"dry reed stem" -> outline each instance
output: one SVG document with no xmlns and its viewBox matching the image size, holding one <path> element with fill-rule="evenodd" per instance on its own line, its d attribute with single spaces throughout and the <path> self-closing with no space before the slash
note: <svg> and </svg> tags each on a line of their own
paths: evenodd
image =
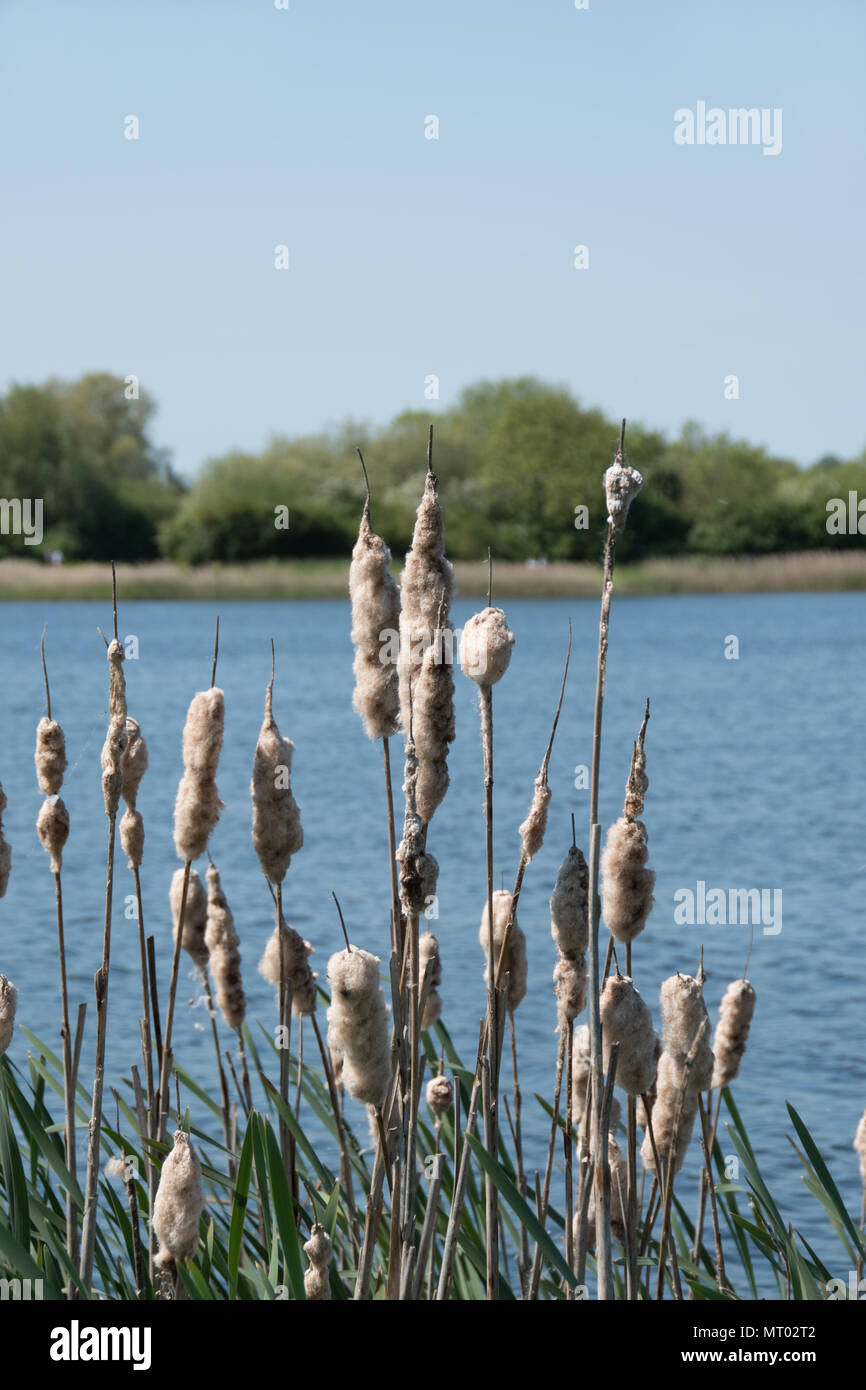
<svg viewBox="0 0 866 1390">
<path fill-rule="evenodd" d="M 102 963 L 94 979 L 97 1011 L 97 1030 L 81 1243 L 80 1276 L 87 1290 L 91 1287 L 95 1244 L 105 1059 L 107 1032 L 116 819 L 122 784 L 121 760 L 127 743 L 125 683 L 121 666 L 125 655 L 117 635 L 116 573 L 112 564 L 114 637 L 107 649 L 110 676 L 109 685 L 109 730 L 102 754 L 102 781 L 108 825 L 108 837 Z"/>
<path fill-rule="evenodd" d="M 11 848 L 3 833 L 3 815 L 8 803 L 2 784 L 0 782 L 0 899 L 6 894 L 11 868 Z"/>
</svg>

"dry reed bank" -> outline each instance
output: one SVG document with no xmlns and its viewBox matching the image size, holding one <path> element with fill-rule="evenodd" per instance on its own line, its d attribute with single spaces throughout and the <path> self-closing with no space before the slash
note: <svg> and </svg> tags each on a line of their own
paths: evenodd
<svg viewBox="0 0 866 1390">
<path fill-rule="evenodd" d="M 629 596 L 676 594 L 821 591 L 857 591 L 866 589 L 866 552 L 808 552 L 762 556 L 661 558 L 617 567 L 617 592 Z M 119 600 L 312 599 L 344 598 L 347 590 L 344 561 L 311 559 L 184 567 L 165 560 L 116 567 Z M 56 567 L 25 560 L 0 559 L 0 600 L 81 600 L 105 598 L 105 566 L 95 563 L 68 564 Z M 559 562 L 535 566 L 497 561 L 497 593 L 504 598 L 596 597 L 598 590 L 598 566 L 589 563 Z M 454 567 L 458 592 L 464 597 L 482 597 L 487 591 L 487 565 L 481 562 L 456 561 Z"/>
</svg>

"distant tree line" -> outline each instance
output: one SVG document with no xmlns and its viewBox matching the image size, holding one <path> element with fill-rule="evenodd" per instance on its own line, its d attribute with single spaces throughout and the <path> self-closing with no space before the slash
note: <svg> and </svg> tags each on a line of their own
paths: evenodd
<svg viewBox="0 0 866 1390">
<path fill-rule="evenodd" d="M 0 400 L 0 497 L 43 497 L 45 539 L 26 553 L 60 550 L 68 560 L 151 559 L 162 556 L 190 564 L 274 558 L 346 556 L 354 541 L 364 492 L 356 445 L 363 449 L 375 495 L 375 524 L 398 557 L 408 547 L 423 478 L 428 413 L 406 411 L 382 428 L 350 423 L 324 434 L 293 438 L 275 435 L 261 453 L 231 452 L 205 462 L 192 485 L 182 482 L 148 434 L 155 404 L 143 390 L 134 400 L 123 378 L 91 373 L 78 381 L 12 386 Z M 448 550 L 455 559 L 481 559 L 489 546 L 502 561 L 597 559 L 605 526 L 601 474 L 613 458 L 619 423 L 583 406 L 567 391 L 529 377 L 470 385 L 452 407 L 435 416 L 435 462 L 446 512 Z M 633 506 L 641 524 L 626 528 L 620 549 L 623 560 L 683 554 L 750 554 L 862 545 L 863 536 L 827 527 L 830 498 L 866 497 L 866 451 L 852 461 L 825 456 L 806 469 L 725 434 L 709 435 L 691 421 L 674 440 L 629 422 L 626 456 L 643 472 L 648 484 Z M 0 554 L 23 553 L 20 537 L 0 533 Z"/>
</svg>

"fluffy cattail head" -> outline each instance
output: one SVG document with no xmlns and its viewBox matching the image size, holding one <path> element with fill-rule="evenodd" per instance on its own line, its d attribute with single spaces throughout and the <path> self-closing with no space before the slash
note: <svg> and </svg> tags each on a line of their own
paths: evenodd
<svg viewBox="0 0 866 1390">
<path fill-rule="evenodd" d="M 205 937 L 207 922 L 207 895 L 197 872 L 193 867 L 189 873 L 186 901 L 184 907 L 181 946 L 190 956 L 198 969 L 202 971 L 207 968 L 208 952 Z M 173 876 L 170 888 L 170 901 L 173 923 L 173 937 L 176 942 L 183 897 L 184 868 L 179 868 Z"/>
<path fill-rule="evenodd" d="M 178 789 L 174 815 L 174 835 L 177 854 L 182 860 L 194 860 L 204 853 L 211 833 L 223 807 L 216 787 L 215 776 L 222 744 L 225 712 L 224 692 L 215 686 L 196 694 L 190 704 L 183 733 L 183 749 L 184 773 Z"/>
<path fill-rule="evenodd" d="M 264 874 L 274 884 L 281 884 L 293 856 L 303 846 L 303 833 L 298 806 L 293 794 L 290 777 L 294 745 L 291 740 L 282 736 L 274 719 L 272 708 L 273 676 L 266 692 L 265 713 L 255 751 L 251 786 L 252 806 L 252 840 Z"/>
<path fill-rule="evenodd" d="M 214 686 L 195 694 L 189 706 L 182 737 L 182 754 L 185 769 L 200 778 L 215 779 L 223 741 L 225 714 L 225 701 L 223 689 Z"/>
<path fill-rule="evenodd" d="M 307 958 L 314 953 L 312 945 L 303 939 L 295 929 L 283 922 L 281 928 L 274 928 L 258 967 L 260 974 L 279 990 L 280 984 L 280 945 L 284 954 L 284 972 L 292 992 L 292 1013 L 298 1017 L 315 1014 L 317 999 L 317 974 L 310 969 Z"/>
<path fill-rule="evenodd" d="M 574 1032 L 572 1070 L 572 1121 L 575 1126 L 580 1126 L 586 1116 L 587 1101 L 591 1072 L 591 1044 L 589 1027 L 586 1023 L 577 1027 Z M 609 1121 L 609 1133 L 615 1134 L 621 1119 L 622 1110 L 620 1102 L 614 1094 L 611 1099 L 611 1107 Z"/>
<path fill-rule="evenodd" d="M 400 651 L 399 663 L 401 718 L 404 731 L 410 730 L 410 690 L 435 632 L 445 627 L 455 590 L 454 571 L 445 554 L 443 521 L 438 499 L 438 478 L 428 467 L 422 501 L 418 507 L 411 548 L 407 555 L 401 580 Z"/>
<path fill-rule="evenodd" d="M 17 990 L 10 980 L 4 975 L 0 974 L 0 1057 L 6 1052 L 12 1040 L 17 1003 Z"/>
<path fill-rule="evenodd" d="M 741 1061 L 746 1047 L 751 1021 L 754 1011 L 756 996 L 753 986 L 745 979 L 739 979 L 729 984 L 721 1001 L 718 1022 L 713 1043 L 714 1066 L 712 1088 L 727 1086 L 738 1075 Z"/>
<path fill-rule="evenodd" d="M 424 824 L 416 809 L 416 792 L 418 777 L 418 766 L 413 739 L 410 734 L 406 739 L 404 784 L 405 806 L 403 838 L 395 854 L 400 864 L 399 881 L 401 905 L 407 918 L 418 916 L 428 907 L 430 899 L 435 895 L 438 876 L 438 863 L 434 857 L 426 852 Z"/>
<path fill-rule="evenodd" d="M 683 1067 L 666 1049 L 659 1059 L 656 1081 L 656 1096 L 651 1110 L 652 1136 L 648 1130 L 641 1146 L 641 1156 L 645 1166 L 654 1176 L 659 1177 L 652 1146 L 654 1138 L 659 1158 L 662 1162 L 673 1161 L 673 1170 L 675 1175 L 682 1166 L 691 1136 L 698 1105 L 697 1092 L 690 1088 L 682 1095 Z"/>
<path fill-rule="evenodd" d="M 460 665 L 465 675 L 483 687 L 489 687 L 498 682 L 509 666 L 515 636 L 509 629 L 504 611 L 500 608 L 488 607 L 469 618 L 462 632 L 459 651 Z"/>
<path fill-rule="evenodd" d="M 520 826 L 518 832 L 520 836 L 522 856 L 528 863 L 542 846 L 547 822 L 547 813 L 552 794 L 549 787 L 546 767 L 540 771 L 535 780 L 533 797 L 527 816 Z"/>
<path fill-rule="evenodd" d="M 608 1135 L 608 1155 L 610 1174 L 610 1209 L 612 1234 L 621 1241 L 625 1240 L 627 1216 L 628 1164 L 613 1134 Z M 596 1233 L 595 1204 L 591 1199 L 587 1211 L 587 1250 L 595 1246 Z M 581 1232 L 580 1211 L 576 1210 L 573 1219 L 573 1237 L 576 1248 Z"/>
<path fill-rule="evenodd" d="M 143 856 L 144 838 L 144 826 L 141 814 L 136 810 L 127 808 L 122 817 L 119 826 L 121 845 L 128 858 L 128 865 L 131 870 L 140 868 Z"/>
<path fill-rule="evenodd" d="M 574 956 L 583 955 L 588 948 L 588 868 L 581 850 L 572 844 L 558 872 L 553 894 L 550 899 L 551 933 L 554 941 L 561 954 Z"/>
<path fill-rule="evenodd" d="M 692 977 L 678 973 L 663 981 L 660 992 L 664 1049 L 672 1063 L 682 1068 L 697 1040 L 705 1020 L 708 1024 L 700 1039 L 688 1079 L 688 1091 L 694 1095 L 709 1089 L 712 1082 L 714 1061 L 710 1043 L 710 1034 L 707 1012 L 700 983 Z"/>
<path fill-rule="evenodd" d="M 424 1009 L 421 1027 L 423 1031 L 430 1030 L 441 1015 L 442 1009 L 442 1001 L 438 991 L 441 983 L 442 971 L 438 940 L 433 933 L 426 931 L 419 936 L 419 988 L 423 985 L 425 978 L 429 978 L 429 988 Z"/>
<path fill-rule="evenodd" d="M 493 926 L 494 970 L 502 984 L 509 975 L 507 1006 L 512 1013 L 525 997 L 527 986 L 526 938 L 515 917 L 503 952 L 506 931 L 512 912 L 512 895 L 506 890 L 496 890 L 493 894 Z M 487 964 L 484 975 L 485 982 L 489 980 L 490 966 L 490 942 L 488 905 L 485 901 L 479 932 L 479 941 L 485 953 Z"/>
<path fill-rule="evenodd" d="M 246 1002 L 242 983 L 239 939 L 234 926 L 234 919 L 222 889 L 219 874 L 213 863 L 207 870 L 208 894 L 205 939 L 216 1002 L 228 1027 L 239 1029 L 245 1016 Z"/>
<path fill-rule="evenodd" d="M 853 1146 L 859 1158 L 860 1174 L 865 1189 L 866 1187 L 866 1111 L 863 1112 L 856 1131 Z M 0 1053 L 3 1049 L 0 1043 Z"/>
<path fill-rule="evenodd" d="M 102 782 L 106 814 L 111 817 L 117 813 L 122 785 L 122 759 L 127 746 L 125 678 L 121 667 L 126 653 L 116 637 L 108 646 L 107 655 L 110 670 L 109 699 L 109 725 L 101 756 Z"/>
<path fill-rule="evenodd" d="M 68 811 L 61 797 L 56 795 L 46 798 L 41 807 L 36 824 L 39 837 L 43 847 L 50 856 L 51 873 L 60 873 L 62 861 L 62 851 L 68 837 L 70 828 L 70 819 Z"/>
<path fill-rule="evenodd" d="M 7 798 L 0 783 L 0 899 L 4 896 L 7 888 L 11 865 L 11 848 L 4 837 L 2 827 L 2 817 L 7 804 Z"/>
<path fill-rule="evenodd" d="M 382 644 L 390 635 L 399 633 L 400 611 L 400 591 L 390 571 L 391 554 L 383 540 L 371 530 L 368 506 L 365 505 L 357 541 L 353 549 L 349 575 L 349 590 L 352 608 L 351 639 L 355 648 L 353 669 L 355 681 L 353 704 L 362 719 L 367 735 L 372 739 L 391 736 L 397 732 L 400 716 L 398 667 L 394 660 L 382 658 L 387 650 Z"/>
<path fill-rule="evenodd" d="M 656 1077 L 656 1037 L 650 1010 L 629 978 L 618 974 L 608 977 L 600 998 L 600 1011 L 603 1034 L 603 1065 L 606 1073 L 608 1069 L 611 1049 L 615 1043 L 620 1043 L 615 1081 L 628 1095 L 639 1096 L 649 1090 Z"/>
<path fill-rule="evenodd" d="M 646 771 L 646 758 L 642 739 L 635 744 L 632 762 L 628 779 L 625 790 L 624 815 L 627 820 L 636 820 L 642 814 L 644 807 L 644 798 L 649 786 L 649 781 Z"/>
<path fill-rule="evenodd" d="M 604 482 L 608 514 L 608 521 L 612 523 L 617 531 L 622 531 L 625 527 L 627 515 L 631 502 L 643 486 L 644 480 L 639 471 L 624 463 L 618 455 L 611 466 L 604 473 Z"/>
<path fill-rule="evenodd" d="M 615 940 L 626 943 L 631 942 L 643 929 L 653 904 L 654 872 L 646 868 L 647 857 L 646 828 L 642 822 L 621 817 L 609 827 L 601 862 L 604 920 Z"/>
<path fill-rule="evenodd" d="M 562 1029 L 571 1025 L 585 1007 L 587 995 L 587 975 L 585 957 L 581 955 L 576 957 L 560 955 L 553 971 L 554 990 L 557 1006 L 558 1027 Z"/>
<path fill-rule="evenodd" d="M 155 1263 L 161 1268 L 173 1262 L 186 1262 L 195 1255 L 199 1241 L 199 1222 L 204 1206 L 200 1162 L 188 1134 L 179 1129 L 175 1132 L 172 1152 L 166 1158 L 163 1164 L 153 1210 L 153 1228 L 159 1240 L 159 1250 Z"/>
<path fill-rule="evenodd" d="M 343 1085 L 353 1098 L 378 1108 L 384 1103 L 391 1078 L 391 1061 L 387 1011 L 384 994 L 379 983 L 379 958 L 356 946 L 333 954 L 328 965 L 328 977 L 331 988 L 331 1004 L 327 1012 L 329 1044 L 343 1055 Z"/>
<path fill-rule="evenodd" d="M 432 1078 L 427 1082 L 426 1091 L 426 1100 L 437 1121 L 450 1109 L 453 1102 L 453 1088 L 451 1082 L 443 1073 Z"/>
<path fill-rule="evenodd" d="M 139 787 L 149 764 L 149 759 L 147 745 L 137 721 L 128 715 L 126 719 L 127 744 L 121 760 L 122 785 L 121 796 L 130 810 L 135 811 Z"/>
<path fill-rule="evenodd" d="M 56 795 L 60 790 L 67 764 L 64 732 L 60 724 L 55 720 L 43 716 L 38 723 L 35 755 L 35 763 L 37 779 L 40 790 L 47 796 Z"/>
<path fill-rule="evenodd" d="M 452 659 L 453 627 L 449 624 L 436 630 L 433 641 L 424 653 L 420 668 L 415 674 L 412 685 L 412 733 L 418 766 L 415 790 L 417 812 L 425 824 L 429 823 L 446 794 L 450 781 L 447 763 L 449 748 L 455 737 L 453 668 Z"/>
<path fill-rule="evenodd" d="M 332 1241 L 322 1225 L 314 1223 L 311 1228 L 310 1238 L 304 1245 L 304 1251 L 310 1262 L 310 1266 L 304 1275 L 304 1283 L 307 1301 L 326 1301 L 330 1299 L 329 1275 L 328 1271 L 332 1256 Z"/>
</svg>

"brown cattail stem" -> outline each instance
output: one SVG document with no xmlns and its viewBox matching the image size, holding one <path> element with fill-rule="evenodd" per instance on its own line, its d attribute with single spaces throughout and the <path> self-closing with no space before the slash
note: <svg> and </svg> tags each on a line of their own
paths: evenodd
<svg viewBox="0 0 866 1390">
<path fill-rule="evenodd" d="M 332 1069 L 316 1015 L 312 1014 L 311 1020 L 320 1054 L 336 1127 L 340 1155 L 341 1171 L 340 1178 L 348 1203 L 354 1238 L 360 1243 L 353 1186 L 352 1173 L 342 1116 Z"/>
<path fill-rule="evenodd" d="M 699 1092 L 698 1099 L 699 1113 L 701 1128 L 701 1144 L 704 1161 L 704 1173 L 709 1193 L 715 1246 L 717 1275 L 719 1288 L 722 1292 L 728 1287 L 727 1282 L 715 1188 L 712 1172 L 710 1142 L 710 1130 L 706 1108 L 702 1096 Z"/>
<path fill-rule="evenodd" d="M 484 781 L 485 851 L 488 918 L 488 957 L 489 963 L 487 993 L 487 1052 L 491 1078 L 485 1113 L 485 1142 L 488 1153 L 495 1161 L 497 1149 L 496 1083 L 498 1079 L 497 1045 L 499 1032 L 498 1025 L 494 938 L 493 884 L 493 736 L 492 688 L 483 684 L 479 689 L 483 754 Z M 495 1299 L 498 1288 L 498 1196 L 493 1179 L 485 1175 L 486 1250 L 486 1288 L 488 1301 Z"/>
<path fill-rule="evenodd" d="M 565 1032 L 561 1028 L 559 1036 L 553 1111 L 539 1212 L 539 1219 L 543 1227 L 546 1221 L 557 1131 L 559 1127 L 559 1111 L 565 1054 Z M 537 1298 L 543 1257 L 540 1245 L 536 1244 L 527 1300 L 534 1302 Z"/>
<path fill-rule="evenodd" d="M 183 932 L 191 869 L 191 860 L 187 859 L 184 864 L 181 896 L 171 969 L 165 1028 L 163 1038 L 157 1104 L 158 1122 L 156 1136 L 161 1142 L 164 1138 L 170 1103 L 169 1086 L 169 1079 L 171 1067 L 171 1043 L 179 970 L 180 955 L 183 938 Z"/>
<path fill-rule="evenodd" d="M 602 1046 L 599 1004 L 599 924 L 600 920 L 599 875 L 600 827 L 598 821 L 598 801 L 602 722 L 617 532 L 613 521 L 609 521 L 604 551 L 604 566 L 594 707 L 590 799 L 589 919 L 588 965 L 591 1062 L 595 1111 L 593 1128 L 595 1147 L 596 1212 L 596 1238 L 599 1299 L 607 1299 L 612 1293 L 610 1224 L 604 1222 L 604 1174 L 609 1172 L 607 1135 L 601 1131 L 601 1110 L 603 1091 Z"/>
<path fill-rule="evenodd" d="M 95 977 L 97 1028 L 92 1104 L 89 1134 L 81 1246 L 80 1275 L 85 1288 L 91 1288 L 95 1245 L 99 1167 L 107 1026 L 116 821 L 121 782 L 120 759 L 126 746 L 126 707 L 122 665 L 124 653 L 117 636 L 118 629 L 115 566 L 112 562 L 114 641 L 107 647 L 110 667 L 109 731 L 102 755 L 102 777 L 108 828 L 103 949 L 101 966 Z"/>
<path fill-rule="evenodd" d="M 76 1179 L 75 1095 L 76 1077 L 73 1066 L 72 1041 L 69 1019 L 68 991 L 61 879 L 60 868 L 54 874 L 61 994 L 62 1022 L 61 1026 L 62 1054 L 64 1077 L 64 1105 L 65 1113 L 64 1146 L 66 1166 L 72 1180 Z M 78 1238 L 76 1204 L 71 1191 L 66 1192 L 67 1252 L 72 1263 L 76 1262 L 78 1251 Z M 71 1280 L 67 1287 L 67 1298 L 73 1297 L 73 1286 Z"/>
<path fill-rule="evenodd" d="M 108 986 L 109 980 L 116 813 L 109 816 L 103 947 L 102 964 L 94 979 L 96 997 L 97 1019 L 96 1051 L 85 1188 L 80 1275 L 85 1288 L 91 1288 L 95 1243 L 105 1058 L 107 1034 Z"/>
</svg>

